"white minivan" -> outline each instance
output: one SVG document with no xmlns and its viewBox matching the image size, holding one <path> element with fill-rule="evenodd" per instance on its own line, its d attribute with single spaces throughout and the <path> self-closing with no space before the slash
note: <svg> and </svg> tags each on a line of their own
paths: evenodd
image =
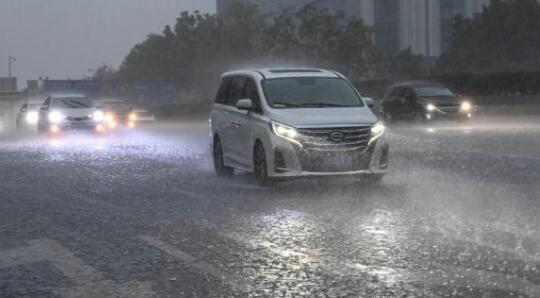
<svg viewBox="0 0 540 298">
<path fill-rule="evenodd" d="M 211 146 L 216 174 L 221 175 L 231 175 L 234 168 L 253 172 L 260 184 L 264 185 L 274 180 L 295 177 L 349 175 L 362 176 L 376 183 L 380 182 L 387 171 L 389 147 L 384 137 L 385 128 L 369 108 L 374 104 L 371 99 L 363 98 L 347 78 L 337 72 L 320 69 L 295 68 L 291 69 L 269 69 L 234 71 L 223 74 L 221 84 L 210 116 Z"/>
</svg>

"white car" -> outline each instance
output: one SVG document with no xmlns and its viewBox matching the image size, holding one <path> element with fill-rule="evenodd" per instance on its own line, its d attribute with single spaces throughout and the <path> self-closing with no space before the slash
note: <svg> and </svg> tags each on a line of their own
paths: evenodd
<svg viewBox="0 0 540 298">
<path fill-rule="evenodd" d="M 225 72 L 210 117 L 211 143 L 215 169 L 218 175 L 231 175 L 236 168 L 254 173 L 259 183 L 263 185 L 278 178 L 314 176 L 349 175 L 367 176 L 375 182 L 380 182 L 387 171 L 389 146 L 384 137 L 385 128 L 369 108 L 372 104 L 371 100 L 364 100 L 360 94 L 346 78 L 340 74 L 332 71 L 317 69 L 297 68 L 293 69 L 268 69 Z"/>
<path fill-rule="evenodd" d="M 95 107 L 91 100 L 84 96 L 80 95 L 54 95 L 47 98 L 40 109 L 38 127 L 38 132 L 43 133 L 48 132 L 53 134 L 65 131 L 76 130 L 87 130 L 100 132 L 105 129 L 103 122 L 105 118 L 103 112 Z"/>
</svg>

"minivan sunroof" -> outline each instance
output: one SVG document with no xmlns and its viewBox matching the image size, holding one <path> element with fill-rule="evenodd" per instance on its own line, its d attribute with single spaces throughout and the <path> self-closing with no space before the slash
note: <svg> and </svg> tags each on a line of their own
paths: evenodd
<svg viewBox="0 0 540 298">
<path fill-rule="evenodd" d="M 315 69 L 276 69 L 274 70 L 270 70 L 271 73 L 318 73 L 322 72 L 322 71 Z"/>
</svg>

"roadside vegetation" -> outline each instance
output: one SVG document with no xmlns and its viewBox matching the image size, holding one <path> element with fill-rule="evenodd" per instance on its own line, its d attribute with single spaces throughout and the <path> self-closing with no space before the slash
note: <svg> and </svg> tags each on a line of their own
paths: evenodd
<svg viewBox="0 0 540 298">
<path fill-rule="evenodd" d="M 407 50 L 396 53 L 386 53 L 374 45 L 373 29 L 357 18 L 346 19 L 341 13 L 335 13 L 307 5 L 295 16 L 260 17 L 255 6 L 240 3 L 223 15 L 182 12 L 173 26 L 166 26 L 161 34 L 151 34 L 142 42 L 133 47 L 117 71 L 103 65 L 96 73 L 96 79 L 127 85 L 137 82 L 171 82 L 177 87 L 180 106 L 207 106 L 216 89 L 217 74 L 236 68 L 267 66 L 310 66 L 334 69 L 343 73 L 356 82 L 369 82 L 369 86 L 378 86 L 393 80 L 436 78 L 457 88 L 463 87 L 468 92 L 480 94 L 489 89 L 491 93 L 535 93 L 539 75 L 528 71 L 540 68 L 540 35 L 537 30 L 540 26 L 540 4 L 535 0 L 493 0 L 490 6 L 473 19 L 456 18 L 453 38 L 449 50 L 434 63 Z M 466 82 L 455 78 L 460 77 L 472 79 Z M 515 79 L 514 72 L 519 72 L 519 81 Z M 201 98 L 207 102 L 201 105 Z"/>
</svg>

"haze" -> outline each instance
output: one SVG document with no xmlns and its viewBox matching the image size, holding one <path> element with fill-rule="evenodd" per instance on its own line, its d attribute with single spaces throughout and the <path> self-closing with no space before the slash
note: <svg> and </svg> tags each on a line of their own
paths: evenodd
<svg viewBox="0 0 540 298">
<path fill-rule="evenodd" d="M 117 67 L 133 45 L 144 40 L 146 35 L 153 32 L 161 32 L 165 24 L 173 24 L 182 10 L 198 10 L 211 13 L 215 12 L 215 0 L 209 0 L 74 0 L 1 0 L 0 5 L 0 46 L 0 77 L 8 74 L 8 56 L 15 56 L 17 60 L 12 71 L 19 79 L 19 89 L 25 88 L 27 80 L 41 76 L 55 78 L 81 78 L 90 74 L 89 70 L 94 69 L 104 63 Z"/>
</svg>

